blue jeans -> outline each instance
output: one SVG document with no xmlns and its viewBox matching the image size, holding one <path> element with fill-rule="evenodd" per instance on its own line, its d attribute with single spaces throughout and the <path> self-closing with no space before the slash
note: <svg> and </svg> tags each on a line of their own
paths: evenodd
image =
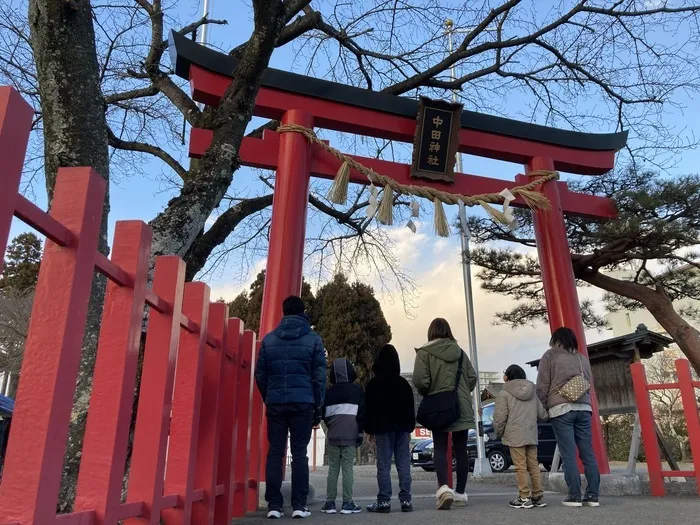
<svg viewBox="0 0 700 525">
<path fill-rule="evenodd" d="M 600 477 L 597 462 L 592 445 L 592 413 L 585 411 L 572 411 L 550 420 L 554 430 L 562 459 L 565 477 L 570 496 L 581 496 L 581 480 L 578 468 L 576 455 L 577 450 L 584 467 L 585 476 L 588 484 L 586 496 L 599 497 Z"/>
<path fill-rule="evenodd" d="M 410 436 L 407 432 L 392 432 L 376 435 L 377 461 L 377 478 L 379 490 L 377 497 L 378 502 L 390 502 L 392 495 L 391 468 L 393 455 L 395 461 L 399 479 L 399 501 L 411 501 L 411 480 Z"/>
</svg>

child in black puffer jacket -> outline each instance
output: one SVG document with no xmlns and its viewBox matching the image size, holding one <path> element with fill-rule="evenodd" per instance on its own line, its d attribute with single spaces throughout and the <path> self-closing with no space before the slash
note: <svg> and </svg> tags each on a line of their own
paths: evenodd
<svg viewBox="0 0 700 525">
<path fill-rule="evenodd" d="M 345 358 L 334 360 L 330 373 L 330 386 L 325 393 L 324 420 L 327 427 L 329 466 L 326 503 L 322 509 L 323 513 L 332 514 L 336 513 L 337 486 L 341 468 L 343 476 L 343 504 L 341 508 L 341 514 L 358 514 L 362 509 L 353 502 L 354 466 L 357 448 L 362 444 L 364 412 L 364 395 L 361 387 L 354 383 L 357 378 L 353 365 Z"/>
<path fill-rule="evenodd" d="M 365 425 L 365 431 L 376 439 L 378 480 L 379 490 L 376 502 L 368 506 L 368 512 L 387 513 L 391 511 L 392 484 L 391 479 L 391 464 L 394 457 L 399 479 L 399 499 L 403 513 L 413 511 L 411 500 L 411 480 L 410 436 L 415 427 L 415 410 L 413 390 L 409 383 L 400 374 L 401 369 L 398 352 L 393 345 L 385 345 L 376 357 L 373 367 L 375 377 L 367 384 L 366 393 L 367 414 Z"/>
</svg>

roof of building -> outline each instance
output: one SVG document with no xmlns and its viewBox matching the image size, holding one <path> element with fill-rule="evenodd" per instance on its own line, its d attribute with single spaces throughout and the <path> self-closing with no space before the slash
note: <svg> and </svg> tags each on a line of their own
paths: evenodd
<svg viewBox="0 0 700 525">
<path fill-rule="evenodd" d="M 594 343 L 588 345 L 589 358 L 592 362 L 616 359 L 628 359 L 632 353 L 638 350 L 642 359 L 649 359 L 656 353 L 660 352 L 673 343 L 673 339 L 649 330 L 645 325 L 640 324 L 634 332 L 621 336 L 608 339 Z M 540 360 L 538 359 L 526 363 L 533 367 L 537 367 Z"/>
<path fill-rule="evenodd" d="M 503 389 L 505 383 L 497 382 L 491 382 L 485 386 L 481 394 L 481 402 L 491 399 L 495 398 Z"/>
</svg>

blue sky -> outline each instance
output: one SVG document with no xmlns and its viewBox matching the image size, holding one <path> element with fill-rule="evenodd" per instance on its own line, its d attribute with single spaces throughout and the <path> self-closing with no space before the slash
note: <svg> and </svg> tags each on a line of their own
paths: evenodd
<svg viewBox="0 0 700 525">
<path fill-rule="evenodd" d="M 438 304 L 444 311 L 444 316 L 458 324 L 457 336 L 466 342 L 459 262 L 459 242 L 456 235 L 447 240 L 435 239 L 429 226 L 425 226 L 417 235 L 411 235 L 400 225 L 391 232 L 402 261 L 422 287 L 414 320 L 406 318 L 399 300 L 392 301 L 386 296 L 382 301 L 406 360 L 405 369 L 412 359 L 410 347 L 421 345 L 422 334 Z M 477 314 L 477 335 L 485 350 L 484 368 L 501 368 L 503 363 L 516 354 L 525 359 L 538 357 L 546 340 L 546 330 L 542 328 L 512 332 L 508 328 L 490 326 L 493 312 L 509 307 L 507 300 L 476 290 L 475 295 Z M 172 190 L 166 190 L 159 175 L 163 170 L 160 164 L 144 158 L 143 169 L 148 173 L 147 177 L 126 177 L 112 184 L 110 225 L 118 220 L 139 218 L 148 221 L 160 212 L 174 194 Z M 252 29 L 250 2 L 223 0 L 211 0 L 213 18 L 228 19 L 228 25 L 211 27 L 210 43 L 228 49 L 246 40 Z M 212 275 L 210 281 L 216 295 L 231 296 L 247 283 L 264 264 L 264 259 L 260 259 L 248 273 L 230 265 Z M 523 168 L 518 165 L 464 155 L 465 172 L 511 180 Z M 697 133 L 700 114 L 692 99 L 681 93 L 675 100 L 689 109 L 668 108 L 669 115 L 680 133 Z M 274 51 L 270 66 L 280 69 L 302 71 L 305 65 L 293 44 Z M 180 0 L 171 15 L 185 23 L 198 18 L 201 8 L 200 2 Z M 697 151 L 687 151 L 673 160 L 677 163 L 668 171 L 672 174 L 694 172 L 700 158 Z M 239 190 L 254 193 L 261 189 L 254 172 L 244 169 L 236 174 L 234 185 Z M 505 101 L 506 113 L 515 119 L 528 110 L 519 100 Z M 582 112 L 600 110 L 592 99 L 577 109 Z M 441 288 L 445 282 L 456 279 L 455 286 L 450 287 L 449 298 Z M 328 66 L 323 55 L 318 55 L 318 71 Z M 45 197 L 37 190 L 37 204 L 45 206 Z M 16 222 L 13 229 L 13 235 L 25 228 Z M 454 216 L 456 209 L 447 208 L 448 216 Z M 176 152 L 182 157 L 186 147 Z M 326 5 L 314 1 L 312 5 Z M 338 137 L 329 135 L 332 141 Z M 592 334 L 596 339 L 603 336 Z"/>
</svg>

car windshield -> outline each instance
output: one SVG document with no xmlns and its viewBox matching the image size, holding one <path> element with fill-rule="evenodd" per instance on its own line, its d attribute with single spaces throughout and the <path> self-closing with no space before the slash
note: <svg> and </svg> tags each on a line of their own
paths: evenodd
<svg viewBox="0 0 700 525">
<path fill-rule="evenodd" d="M 493 424 L 493 417 L 495 405 L 491 404 L 483 407 L 483 425 L 488 426 Z"/>
</svg>

